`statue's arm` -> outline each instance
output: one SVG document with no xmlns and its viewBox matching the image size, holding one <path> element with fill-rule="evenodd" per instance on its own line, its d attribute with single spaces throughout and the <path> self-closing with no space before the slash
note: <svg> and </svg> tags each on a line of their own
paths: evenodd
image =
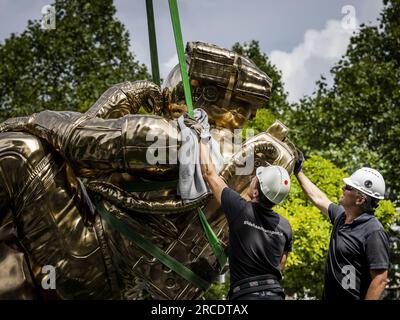
<svg viewBox="0 0 400 320">
<path fill-rule="evenodd" d="M 78 175 L 91 176 L 117 171 L 126 172 L 147 169 L 155 167 L 157 163 L 148 163 L 149 157 L 154 153 L 154 149 L 159 148 L 166 150 L 170 147 L 177 147 L 178 129 L 162 117 L 150 115 L 134 115 L 142 105 L 146 111 L 161 114 L 164 101 L 159 87 L 149 81 L 124 82 L 114 86 L 105 92 L 87 113 L 44 111 L 31 116 L 10 119 L 0 125 L 0 132 L 11 131 L 23 131 L 36 136 L 48 142 L 71 163 Z M 165 158 L 164 167 L 169 168 L 169 159 Z M 166 151 L 166 158 L 170 153 Z"/>
<path fill-rule="evenodd" d="M 128 115 L 117 119 L 109 119 L 78 117 L 75 113 L 44 111 L 29 117 L 11 119 L 0 125 L 0 131 L 24 131 L 43 139 L 51 145 L 68 160 L 79 174 L 85 176 L 93 176 L 117 171 L 124 172 L 133 172 L 153 168 L 167 168 L 171 167 L 169 159 L 170 153 L 165 151 L 165 159 L 161 159 L 164 164 L 152 163 L 159 150 L 166 150 L 172 147 L 178 148 L 178 128 L 165 119 L 157 116 Z"/>
<path fill-rule="evenodd" d="M 163 106 L 167 104 L 159 86 L 147 80 L 139 80 L 141 81 L 119 83 L 113 86 L 106 91 L 85 114 L 89 119 L 95 117 L 104 119 L 119 118 L 129 114 L 137 114 L 141 106 L 146 112 L 161 116 L 166 110 Z"/>
</svg>

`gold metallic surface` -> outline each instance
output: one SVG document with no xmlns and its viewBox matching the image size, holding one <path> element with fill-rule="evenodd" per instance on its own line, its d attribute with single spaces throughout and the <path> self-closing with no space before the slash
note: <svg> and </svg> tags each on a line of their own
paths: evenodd
<svg viewBox="0 0 400 320">
<path fill-rule="evenodd" d="M 6 191 L 0 201 L 9 205 L 13 215 L 13 225 L 17 233 L 17 242 L 12 243 L 2 242 L 2 246 L 6 246 L 9 254 L 5 254 L 5 250 L 1 250 L 0 270 L 10 270 L 10 263 L 14 261 L 14 269 L 19 273 L 13 273 L 16 279 L 11 282 L 9 276 L 1 277 L 2 298 L 26 298 L 29 291 L 33 292 L 43 279 L 42 267 L 46 265 L 53 265 L 57 271 L 57 288 L 55 295 L 59 298 L 107 298 L 111 297 L 107 278 L 104 277 L 105 268 L 96 233 L 92 220 L 93 214 L 88 207 L 87 202 L 71 168 L 64 159 L 47 145 L 32 135 L 20 132 L 1 133 L 0 144 L 0 184 Z M 25 282 L 31 282 L 31 288 L 25 284 L 26 290 L 19 290 L 17 296 L 15 287 L 19 282 L 19 288 Z M 2 224 L 0 233 L 4 236 L 10 236 L 10 229 Z M 28 259 L 21 259 L 26 254 Z"/>
<path fill-rule="evenodd" d="M 178 178 L 178 164 L 175 157 L 180 145 L 180 134 L 175 121 L 167 121 L 175 117 L 170 102 L 177 103 L 166 89 L 164 93 L 148 80 L 116 85 L 105 92 L 87 113 L 45 111 L 28 117 L 10 119 L 0 125 L 0 299 L 32 299 L 41 297 L 67 299 L 194 299 L 201 295 L 202 291 L 128 240 L 102 220 L 91 202 L 96 196 L 113 215 L 207 281 L 213 281 L 221 271 L 205 236 L 196 209 L 200 206 L 224 247 L 228 246 L 228 230 L 224 215 L 212 196 L 207 195 L 193 203 L 183 203 L 173 185 Z M 286 137 L 287 129 L 280 123 L 274 124 L 269 131 L 259 134 L 245 143 L 242 150 L 236 150 L 227 142 L 234 137 L 230 129 L 241 127 L 254 113 L 254 102 L 268 99 L 260 93 L 269 91 L 270 87 L 261 88 L 264 80 L 256 81 L 257 72 L 252 76 L 242 77 L 235 87 L 228 107 L 221 107 L 222 101 L 200 102 L 207 111 L 218 110 L 212 116 L 212 135 L 222 142 L 221 153 L 227 161 L 220 174 L 229 186 L 241 193 L 249 184 L 251 175 L 258 166 L 271 164 L 284 166 L 292 173 L 296 150 Z M 56 273 L 56 290 L 46 290 L 41 286 L 45 275 L 41 269 L 47 265 L 55 266 Z M 161 147 L 156 143 L 161 141 L 168 160 L 164 163 L 149 163 L 148 155 Z M 126 184 L 137 185 L 163 183 L 170 183 L 156 190 L 141 190 L 129 192 L 123 189 Z M 254 159 L 255 166 L 244 177 L 236 171 Z M 135 115 L 140 106 L 159 115 Z M 197 77 L 202 90 L 208 86 L 205 76 Z M 248 75 L 255 71 L 242 60 L 242 69 L 247 68 Z M 204 47 L 204 51 L 208 57 L 210 50 Z M 215 50 L 222 56 L 227 52 Z"/>
<path fill-rule="evenodd" d="M 203 82 L 215 83 L 218 87 L 226 89 L 240 100 L 257 104 L 261 104 L 270 98 L 272 84 L 272 80 L 251 61 L 245 57 L 239 55 L 232 51 L 209 44 L 200 42 L 189 42 L 186 50 L 190 60 L 189 78 Z M 229 105 L 229 100 L 225 102 Z"/>
</svg>

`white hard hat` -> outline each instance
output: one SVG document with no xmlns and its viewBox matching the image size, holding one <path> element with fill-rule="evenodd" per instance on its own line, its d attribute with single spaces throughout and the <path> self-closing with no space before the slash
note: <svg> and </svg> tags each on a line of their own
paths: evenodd
<svg viewBox="0 0 400 320">
<path fill-rule="evenodd" d="M 353 187 L 363 193 L 374 198 L 379 199 L 384 199 L 385 189 L 385 182 L 381 174 L 376 170 L 366 167 L 364 167 L 354 172 L 349 178 L 344 178 L 343 181 L 344 183 Z"/>
<path fill-rule="evenodd" d="M 256 175 L 260 184 L 260 188 L 266 198 L 275 204 L 279 204 L 286 198 L 289 193 L 290 189 L 290 178 L 287 170 L 282 167 L 278 166 L 271 166 L 265 167 L 258 167 L 256 171 Z"/>
</svg>

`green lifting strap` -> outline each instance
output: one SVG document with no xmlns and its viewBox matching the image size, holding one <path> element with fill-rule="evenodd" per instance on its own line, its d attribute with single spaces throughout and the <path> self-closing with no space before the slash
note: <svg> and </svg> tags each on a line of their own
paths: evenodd
<svg viewBox="0 0 400 320">
<path fill-rule="evenodd" d="M 203 279 L 181 263 L 147 240 L 140 235 L 132 228 L 127 224 L 123 222 L 109 213 L 101 202 L 97 202 L 96 206 L 102 218 L 111 226 L 118 231 L 128 239 L 132 241 L 142 249 L 157 259 L 166 266 L 199 288 L 205 291 L 212 285 L 207 281 Z"/>
<path fill-rule="evenodd" d="M 191 91 L 188 76 L 185 56 L 182 37 L 178 8 L 176 0 L 169 0 L 169 5 L 174 34 L 177 52 L 181 73 L 183 85 L 186 104 L 188 109 L 188 113 L 190 117 L 193 117 L 193 109 Z"/>
<path fill-rule="evenodd" d="M 151 58 L 152 78 L 153 82 L 159 86 L 160 86 L 160 79 L 158 59 L 156 36 L 154 17 L 153 4 L 153 0 L 146 0 L 146 10 L 147 14 L 148 32 L 149 36 L 150 54 Z"/>
<path fill-rule="evenodd" d="M 218 238 L 215 234 L 208 222 L 203 212 L 199 207 L 198 210 L 198 215 L 203 227 L 205 234 L 210 245 L 219 263 L 221 271 L 225 265 L 227 261 L 227 259 L 224 250 L 221 245 Z"/>
<path fill-rule="evenodd" d="M 172 23 L 173 27 L 176 46 L 180 67 L 186 103 L 188 110 L 189 117 L 193 117 L 193 109 L 191 91 L 186 65 L 186 62 L 183 44 L 178 8 L 176 0 L 169 0 L 169 4 Z M 227 260 L 223 249 L 220 243 L 218 238 L 215 234 L 208 222 L 204 214 L 200 208 L 198 209 L 199 217 L 207 238 L 213 251 L 216 256 L 222 270 L 225 265 Z"/>
<path fill-rule="evenodd" d="M 176 188 L 178 184 L 178 180 L 173 180 L 169 181 L 162 181 L 140 182 L 125 182 L 120 185 L 122 189 L 128 192 L 145 192 L 161 190 Z M 202 210 L 198 208 L 198 214 L 203 228 L 208 241 L 213 251 L 216 256 L 219 263 L 221 269 L 226 265 L 227 259 L 223 249 L 219 242 L 217 237 L 208 223 L 206 218 Z"/>
</svg>

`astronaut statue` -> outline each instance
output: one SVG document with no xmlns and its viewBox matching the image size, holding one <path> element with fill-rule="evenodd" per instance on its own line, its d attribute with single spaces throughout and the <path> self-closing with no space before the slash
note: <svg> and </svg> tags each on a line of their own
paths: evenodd
<svg viewBox="0 0 400 320">
<path fill-rule="evenodd" d="M 23 299 L 49 298 L 64 299 L 197 299 L 223 270 L 208 241 L 196 208 L 202 208 L 208 222 L 224 248 L 229 246 L 225 216 L 208 192 L 192 201 L 183 201 L 177 190 L 179 175 L 179 162 L 172 160 L 182 144 L 181 130 L 176 121 L 185 111 L 183 90 L 178 68 L 174 67 L 167 79 L 164 91 L 149 81 L 126 82 L 114 86 L 105 92 L 86 113 L 45 111 L 26 117 L 10 119 L 0 125 L 0 298 Z M 213 138 L 217 141 L 227 141 L 233 138 L 234 129 L 240 129 L 270 97 L 272 81 L 249 60 L 231 51 L 207 43 L 189 42 L 186 51 L 194 106 L 207 112 Z M 248 139 L 238 151 L 228 143 L 221 143 L 221 153 L 225 161 L 220 174 L 229 186 L 241 193 L 245 190 L 255 169 L 261 165 L 280 165 L 292 172 L 297 151 L 286 137 L 287 128 L 277 121 L 269 130 Z M 186 275 L 172 270 L 146 248 L 149 243 L 174 261 Z M 255 164 L 247 175 L 238 174 L 237 170 L 252 156 Z M 50 275 L 44 271 L 44 266 L 54 267 L 55 285 L 49 289 L 44 286 Z M 148 162 L 148 154 L 162 152 L 168 161 L 153 163 Z M 193 129 L 197 125 L 192 119 L 185 116 L 185 123 Z M 201 286 L 189 279 L 191 275 L 201 280 Z M 136 235 L 135 239 L 126 236 L 124 230 Z M 156 140 L 165 142 L 161 149 L 157 147 Z M 150 114 L 138 114 L 141 107 Z"/>
</svg>

